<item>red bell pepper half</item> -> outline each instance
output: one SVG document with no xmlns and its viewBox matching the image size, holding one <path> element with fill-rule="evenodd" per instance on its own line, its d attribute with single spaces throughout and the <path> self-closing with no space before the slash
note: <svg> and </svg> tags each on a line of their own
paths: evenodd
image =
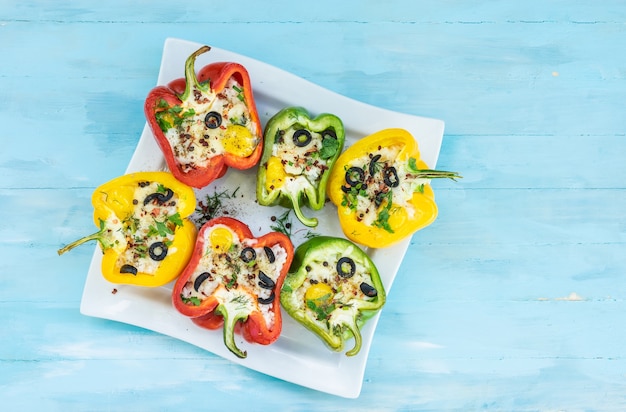
<svg viewBox="0 0 626 412">
<path fill-rule="evenodd" d="M 294 249 L 289 237 L 279 232 L 270 232 L 256 239 L 247 225 L 238 220 L 228 217 L 217 217 L 205 223 L 199 232 L 191 259 L 177 280 L 172 291 L 172 300 L 175 308 L 199 326 L 210 329 L 217 329 L 223 326 L 223 342 L 232 353 L 243 359 L 248 355 L 237 347 L 234 336 L 235 332 L 240 333 L 248 342 L 268 345 L 278 339 L 282 328 L 280 304 L 280 290 L 293 259 Z"/>
<path fill-rule="evenodd" d="M 152 89 L 145 100 L 144 111 L 149 126 L 155 139 L 164 155 L 168 168 L 178 180 L 192 187 L 202 188 L 223 175 L 229 167 L 243 170 L 251 168 L 258 163 L 262 152 L 263 140 L 261 123 L 258 116 L 248 72 L 241 64 L 230 62 L 217 62 L 204 66 L 196 75 L 194 66 L 197 56 L 210 50 L 210 46 L 204 46 L 190 55 L 185 64 L 185 78 L 176 79 L 165 86 L 158 86 Z"/>
</svg>

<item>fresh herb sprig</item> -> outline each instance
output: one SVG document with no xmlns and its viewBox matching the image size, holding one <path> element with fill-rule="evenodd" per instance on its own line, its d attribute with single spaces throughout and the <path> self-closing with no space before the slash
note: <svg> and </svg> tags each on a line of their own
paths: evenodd
<svg viewBox="0 0 626 412">
<path fill-rule="evenodd" d="M 294 232 L 293 227 L 292 221 L 290 217 L 291 210 L 287 210 L 279 216 L 273 216 L 270 218 L 273 223 L 270 225 L 270 229 L 276 232 L 282 233 L 291 238 L 296 234 L 300 232 L 305 229 L 300 229 Z M 315 237 L 320 236 L 320 234 L 311 230 L 307 230 L 303 237 L 306 239 L 310 239 Z"/>
<path fill-rule="evenodd" d="M 269 227 L 274 231 L 282 233 L 291 238 L 292 234 L 292 228 L 293 226 L 289 217 L 291 211 L 287 209 L 284 213 L 277 217 L 272 215 L 271 219 L 273 223 Z"/>
<path fill-rule="evenodd" d="M 238 186 L 232 193 L 227 190 L 220 191 L 216 191 L 212 194 L 206 196 L 205 200 L 199 202 L 195 210 L 197 216 L 194 216 L 193 220 L 197 227 L 200 227 L 210 220 L 222 214 L 223 214 L 224 204 L 222 203 L 226 200 L 234 198 L 239 190 Z"/>
</svg>

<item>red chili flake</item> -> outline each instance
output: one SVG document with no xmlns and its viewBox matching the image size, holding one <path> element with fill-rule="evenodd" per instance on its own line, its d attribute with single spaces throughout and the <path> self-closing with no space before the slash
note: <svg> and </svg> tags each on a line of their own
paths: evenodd
<svg viewBox="0 0 626 412">
<path fill-rule="evenodd" d="M 115 288 L 114 288 L 111 293 L 114 294 L 115 294 L 119 291 Z"/>
</svg>

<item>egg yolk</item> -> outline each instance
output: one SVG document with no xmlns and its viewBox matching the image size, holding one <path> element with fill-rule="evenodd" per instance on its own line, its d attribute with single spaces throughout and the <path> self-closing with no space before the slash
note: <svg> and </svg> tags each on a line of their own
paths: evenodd
<svg viewBox="0 0 626 412">
<path fill-rule="evenodd" d="M 267 169 L 265 183 L 265 187 L 267 191 L 271 191 L 279 189 L 284 185 L 286 176 L 287 176 L 281 161 L 279 157 L 271 156 L 267 163 Z"/>
<path fill-rule="evenodd" d="M 249 157 L 254 151 L 259 142 L 246 127 L 239 125 L 229 125 L 226 130 L 222 139 L 222 144 L 225 151 L 238 157 Z"/>
<path fill-rule="evenodd" d="M 233 236 L 231 231 L 225 228 L 216 228 L 211 232 L 209 237 L 212 249 L 216 252 L 225 252 L 229 250 L 233 243 Z"/>
</svg>

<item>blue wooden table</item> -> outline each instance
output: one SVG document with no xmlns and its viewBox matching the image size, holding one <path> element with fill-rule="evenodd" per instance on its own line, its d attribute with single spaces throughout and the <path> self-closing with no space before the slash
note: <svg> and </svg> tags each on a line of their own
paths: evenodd
<svg viewBox="0 0 626 412">
<path fill-rule="evenodd" d="M 319 1 L 307 6 L 283 0 L 267 3 L 244 0 L 237 2 L 18 1 L 0 0 L 0 398 L 3 410 L 249 410 L 385 410 L 626 411 L 626 3 L 620 0 L 486 1 Z M 383 309 L 371 347 L 360 396 L 355 399 L 334 396 L 261 374 L 174 338 L 126 324 L 82 315 L 79 308 L 93 247 L 83 247 L 59 258 L 57 248 L 94 230 L 90 197 L 95 187 L 125 172 L 144 126 L 143 101 L 157 79 L 164 41 L 170 36 L 209 44 L 273 65 L 347 97 L 389 110 L 445 120 L 446 128 L 437 168 L 460 171 L 464 177 L 456 184 L 433 182 L 440 211 L 437 222 L 414 235 Z"/>
</svg>

